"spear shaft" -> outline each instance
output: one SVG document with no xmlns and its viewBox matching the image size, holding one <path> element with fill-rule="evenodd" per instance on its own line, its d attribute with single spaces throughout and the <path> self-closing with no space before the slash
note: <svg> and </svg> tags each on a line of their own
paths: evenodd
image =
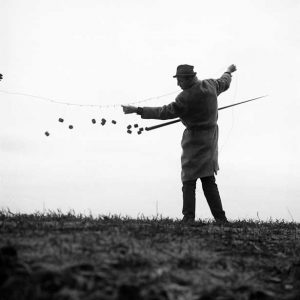
<svg viewBox="0 0 300 300">
<path fill-rule="evenodd" d="M 145 130 L 148 131 L 162 127 L 176 123 L 181 121 L 181 119 L 177 119 L 172 121 L 167 122 L 157 125 L 149 127 L 146 127 Z M 222 110 L 227 108 L 235 106 L 248 102 L 256 100 L 267 96 L 268 95 L 263 95 L 265 96 L 262 96 L 254 98 L 240 102 L 225 106 L 218 109 L 218 110 Z"/>
</svg>

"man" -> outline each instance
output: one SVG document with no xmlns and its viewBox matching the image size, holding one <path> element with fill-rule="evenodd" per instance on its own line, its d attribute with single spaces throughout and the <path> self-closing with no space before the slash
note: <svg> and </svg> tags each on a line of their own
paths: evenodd
<svg viewBox="0 0 300 300">
<path fill-rule="evenodd" d="M 216 182 L 214 174 L 219 170 L 218 159 L 218 127 L 217 123 L 218 115 L 218 108 L 217 97 L 229 88 L 231 81 L 231 75 L 236 69 L 236 65 L 230 65 L 222 76 L 218 79 L 198 80 L 194 71 L 194 67 L 190 65 L 178 65 L 176 75 L 172 76 L 177 79 L 177 83 L 183 91 L 176 97 L 175 101 L 167 105 L 160 107 L 148 107 L 122 106 L 125 114 L 136 113 L 140 115 L 144 119 L 171 119 L 179 117 L 186 128 L 183 133 L 181 144 L 182 148 L 181 164 L 182 168 L 181 174 L 183 198 L 183 222 L 192 223 L 195 218 L 195 192 L 197 179 L 200 178 L 204 194 L 206 198 L 213 216 L 218 223 L 228 222 L 224 211 Z"/>
</svg>

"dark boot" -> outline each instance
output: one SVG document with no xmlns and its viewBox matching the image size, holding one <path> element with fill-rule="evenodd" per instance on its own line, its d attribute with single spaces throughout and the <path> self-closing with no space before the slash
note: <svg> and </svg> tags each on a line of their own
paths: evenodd
<svg viewBox="0 0 300 300">
<path fill-rule="evenodd" d="M 205 177 L 201 178 L 202 186 L 203 190 L 212 214 L 216 221 L 219 222 L 224 222 L 224 223 L 228 222 L 224 211 L 222 207 L 221 199 L 219 193 L 217 185 L 215 182 L 215 177 L 213 176 L 208 176 L 210 177 Z"/>
<path fill-rule="evenodd" d="M 183 221 L 188 221 L 188 222 L 195 219 L 195 194 L 196 184 L 196 180 L 191 180 L 189 181 L 184 181 L 183 184 L 182 188 L 183 196 L 183 207 L 182 212 L 184 216 Z"/>
</svg>

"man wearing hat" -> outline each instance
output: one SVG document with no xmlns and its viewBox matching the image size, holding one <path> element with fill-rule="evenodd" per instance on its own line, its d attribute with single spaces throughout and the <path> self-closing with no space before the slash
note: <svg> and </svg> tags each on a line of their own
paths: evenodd
<svg viewBox="0 0 300 300">
<path fill-rule="evenodd" d="M 181 174 L 183 198 L 183 221 L 189 223 L 193 222 L 195 218 L 195 200 L 196 180 L 200 178 L 204 194 L 206 198 L 212 214 L 216 221 L 222 223 L 227 221 L 215 179 L 215 175 L 219 169 L 218 160 L 218 108 L 217 97 L 229 88 L 231 81 L 231 75 L 236 69 L 236 65 L 230 65 L 220 78 L 214 79 L 198 80 L 193 66 L 185 64 L 177 67 L 176 73 L 173 77 L 177 79 L 177 83 L 183 91 L 176 97 L 175 101 L 161 107 L 148 107 L 122 106 L 125 114 L 136 113 L 140 115 L 144 119 L 158 119 L 163 120 L 177 118 L 179 117 L 186 128 L 183 133 L 181 144 L 182 148 L 181 164 L 182 168 Z"/>
</svg>

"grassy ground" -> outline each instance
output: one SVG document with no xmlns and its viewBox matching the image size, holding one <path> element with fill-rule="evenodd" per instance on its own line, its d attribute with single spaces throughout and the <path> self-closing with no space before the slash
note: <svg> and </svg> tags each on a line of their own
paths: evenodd
<svg viewBox="0 0 300 300">
<path fill-rule="evenodd" d="M 96 218 L 69 213 L 64 215 L 59 212 L 33 215 L 15 214 L 1 211 L 0 216 L 0 299 L 101 299 L 117 299 L 121 300 L 150 299 L 206 300 L 213 299 L 300 299 L 300 224 L 277 221 L 264 222 L 244 221 L 235 221 L 228 225 L 217 225 L 211 222 L 197 222 L 193 225 L 183 225 L 178 221 L 170 219 L 133 219 L 116 216 L 100 216 Z"/>
</svg>

